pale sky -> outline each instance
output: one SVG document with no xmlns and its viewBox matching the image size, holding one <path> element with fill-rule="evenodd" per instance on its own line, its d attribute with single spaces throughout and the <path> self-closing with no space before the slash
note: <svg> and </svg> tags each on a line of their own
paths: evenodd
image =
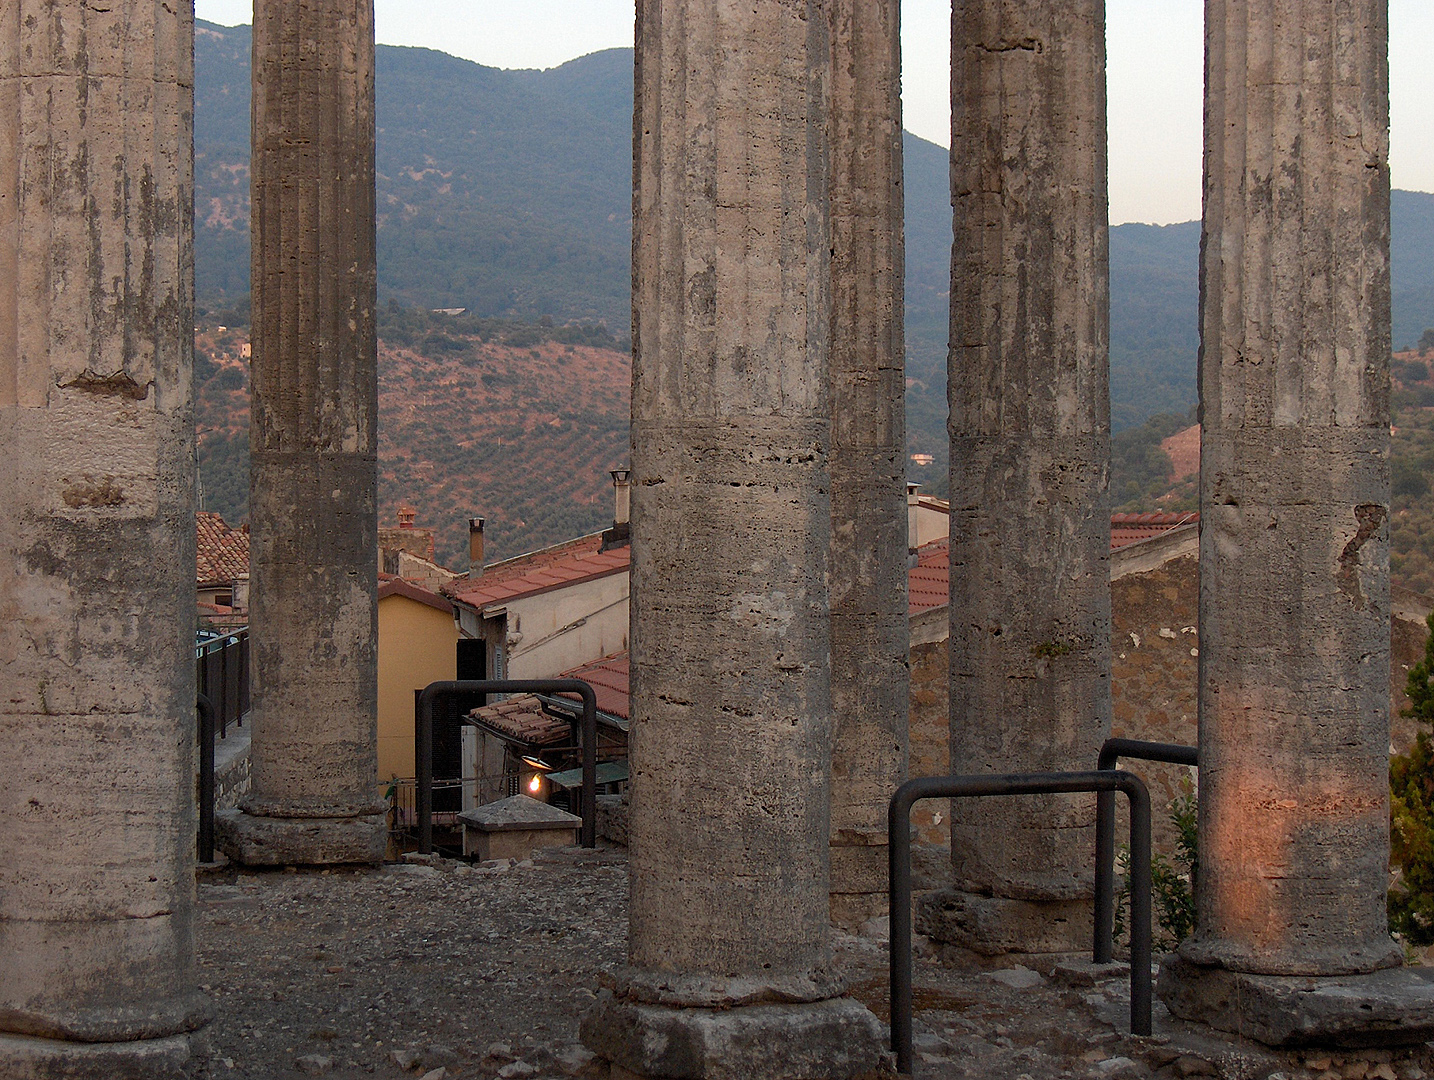
<svg viewBox="0 0 1434 1080">
<path fill-rule="evenodd" d="M 1110 221 L 1141 221 L 1165 224 L 1200 217 L 1203 56 L 1203 0 L 1107 0 L 1110 150 Z M 377 36 L 380 43 L 431 47 L 498 68 L 547 68 L 600 49 L 633 45 L 633 0 L 376 0 Z M 1434 192 L 1434 64 L 1427 58 L 1434 43 L 1434 4 L 1429 0 L 1389 0 L 1391 32 L 1391 166 L 1394 187 Z M 904 125 L 916 134 L 944 146 L 949 144 L 949 0 L 902 0 Z M 226 25 L 251 22 L 252 0 L 195 0 L 198 17 Z"/>
</svg>

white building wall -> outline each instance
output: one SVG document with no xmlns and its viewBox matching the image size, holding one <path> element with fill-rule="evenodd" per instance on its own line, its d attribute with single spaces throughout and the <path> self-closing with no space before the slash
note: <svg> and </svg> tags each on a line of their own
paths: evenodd
<svg viewBox="0 0 1434 1080">
<path fill-rule="evenodd" d="M 551 678 L 565 671 L 627 649 L 629 626 L 629 575 L 626 571 L 507 602 L 507 623 L 506 678 Z"/>
</svg>

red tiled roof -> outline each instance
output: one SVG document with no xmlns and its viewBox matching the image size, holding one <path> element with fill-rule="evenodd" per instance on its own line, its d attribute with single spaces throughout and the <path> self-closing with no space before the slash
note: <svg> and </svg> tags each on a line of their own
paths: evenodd
<svg viewBox="0 0 1434 1080">
<path fill-rule="evenodd" d="M 630 548 L 622 547 L 603 552 L 594 550 L 570 554 L 503 580 L 491 581 L 486 571 L 476 582 L 457 579 L 444 588 L 447 595 L 467 606 L 479 609 L 519 597 L 539 594 L 553 589 L 626 571 L 629 567 Z"/>
<path fill-rule="evenodd" d="M 249 535 L 247 528 L 236 530 L 227 525 L 221 515 L 211 512 L 198 511 L 196 515 L 197 549 L 197 581 L 201 584 L 230 584 L 238 577 L 249 573 Z"/>
<path fill-rule="evenodd" d="M 396 595 L 424 604 L 448 614 L 452 613 L 452 604 L 448 599 L 421 586 L 413 581 L 380 572 L 377 596 L 379 600 Z"/>
<path fill-rule="evenodd" d="M 949 538 L 942 537 L 919 548 L 917 565 L 908 571 L 909 612 L 913 614 L 922 611 L 944 606 L 949 603 Z"/>
<path fill-rule="evenodd" d="M 1111 520 L 1111 550 L 1116 550 L 1138 541 L 1148 539 L 1180 526 L 1198 522 L 1200 515 L 1196 512 L 1177 513 L 1173 512 L 1151 512 L 1138 514 L 1124 513 L 1113 514 Z"/>
<path fill-rule="evenodd" d="M 949 538 L 942 537 L 929 543 L 918 550 L 917 564 L 908 571 L 909 609 L 912 614 L 945 606 L 949 603 L 949 571 L 950 559 Z M 580 678 L 593 685 L 599 710 L 624 719 L 630 718 L 629 703 L 630 667 L 628 653 L 623 652 L 565 672 L 562 677 Z M 1155 512 L 1142 514 L 1112 514 L 1112 550 L 1198 520 L 1198 513 Z"/>
<path fill-rule="evenodd" d="M 451 595 L 457 590 L 502 583 L 524 575 L 532 571 L 575 555 L 594 553 L 600 550 L 602 533 L 592 533 L 545 548 L 486 565 L 479 578 L 473 579 L 467 575 L 461 576 L 444 590 Z"/>
<path fill-rule="evenodd" d="M 495 704 L 481 707 L 470 712 L 469 716 L 500 735 L 520 744 L 536 747 L 561 745 L 572 740 L 572 725 L 569 721 L 551 716 L 543 710 L 538 698 L 533 695 L 519 695 Z"/>
<path fill-rule="evenodd" d="M 624 719 L 629 719 L 629 653 L 622 652 L 563 673 L 561 677 L 581 679 L 592 685 L 595 693 L 597 708 L 608 715 Z"/>
</svg>

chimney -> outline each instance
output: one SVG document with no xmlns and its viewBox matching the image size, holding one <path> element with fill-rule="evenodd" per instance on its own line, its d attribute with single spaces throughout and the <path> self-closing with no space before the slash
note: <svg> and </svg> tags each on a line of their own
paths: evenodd
<svg viewBox="0 0 1434 1080">
<path fill-rule="evenodd" d="M 601 550 L 624 546 L 630 542 L 630 498 L 631 494 L 630 469 L 620 468 L 610 472 L 613 482 L 615 502 L 613 524 L 612 528 L 604 531 L 602 535 Z"/>
<path fill-rule="evenodd" d="M 416 508 L 405 504 L 400 506 L 398 513 L 398 521 L 400 529 L 412 529 L 415 527 L 416 515 Z"/>
<path fill-rule="evenodd" d="M 630 520 L 630 496 L 631 492 L 630 473 L 629 469 L 624 468 L 610 471 L 613 481 L 615 497 L 615 503 L 614 526 L 627 525 Z"/>
<path fill-rule="evenodd" d="M 906 485 L 908 513 L 908 551 L 913 552 L 920 546 L 919 509 L 919 492 L 920 484 L 908 481 Z"/>
<path fill-rule="evenodd" d="M 480 517 L 469 518 L 469 535 L 470 557 L 469 571 L 470 579 L 475 579 L 482 573 L 485 555 L 484 529 L 485 525 L 485 519 Z"/>
</svg>

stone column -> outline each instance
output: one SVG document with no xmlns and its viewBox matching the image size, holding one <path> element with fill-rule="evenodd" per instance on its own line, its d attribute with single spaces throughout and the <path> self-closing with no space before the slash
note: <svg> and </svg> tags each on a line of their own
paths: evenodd
<svg viewBox="0 0 1434 1080">
<path fill-rule="evenodd" d="M 848 1077 L 875 1068 L 882 1054 L 880 1025 L 862 1006 L 844 998 L 829 964 L 828 823 L 832 740 L 828 585 L 831 525 L 828 461 L 832 424 L 828 374 L 830 325 L 827 124 L 828 24 L 822 3 L 712 4 L 706 0 L 643 0 L 638 4 L 635 121 L 632 567 L 632 728 L 630 966 L 583 1023 L 584 1039 L 614 1066 L 614 1076 Z"/>
<path fill-rule="evenodd" d="M 1331 1034 L 1295 1021 L 1319 983 L 1277 977 L 1364 974 L 1402 962 L 1387 929 L 1389 677 L 1388 477 L 1390 324 L 1387 27 L 1384 0 L 1268 0 L 1208 4 L 1201 394 L 1200 786 L 1198 928 L 1162 976 L 1160 991 L 1174 1012 L 1280 1043 L 1294 1024 L 1305 1037 Z M 1322 1024 L 1362 1030 L 1384 1019 L 1365 995 L 1387 980 L 1353 980 L 1326 1003 Z M 1423 1015 L 1405 1008 L 1398 1025 L 1415 1040 L 1428 1038 L 1430 993 L 1422 983 Z"/>
<path fill-rule="evenodd" d="M 953 7 L 952 195 L 955 218 L 951 307 L 951 769 L 954 774 L 1092 770 L 1110 723 L 1108 292 L 1104 5 L 1098 0 L 979 0 Z M 927 933 L 980 954 L 1082 950 L 1090 947 L 1094 799 L 1074 796 L 956 801 L 951 810 L 955 891 L 938 895 L 920 916 Z"/>
<path fill-rule="evenodd" d="M 376 310 L 373 0 L 315 0 L 302 4 L 257 0 L 254 19 L 253 164 L 253 335 L 251 441 L 252 794 L 220 823 L 227 852 L 248 863 L 377 862 L 383 858 L 386 836 L 376 781 Z"/>
<path fill-rule="evenodd" d="M 197 989 L 193 933 L 195 843 L 194 456 L 192 407 L 192 4 L 142 0 L 107 6 L 72 0 L 7 0 L 0 8 L 0 679 L 0 762 L 0 1071 L 8 1079 L 178 1077 L 209 1008 Z"/>
<path fill-rule="evenodd" d="M 831 338 L 832 427 L 830 461 L 832 514 L 831 620 L 832 706 L 835 723 L 831 802 L 831 918 L 849 930 L 887 911 L 887 803 L 906 773 L 908 695 L 907 515 L 905 490 L 903 161 L 900 98 L 899 0 L 829 0 L 832 31 L 831 132 L 832 327 Z"/>
</svg>

